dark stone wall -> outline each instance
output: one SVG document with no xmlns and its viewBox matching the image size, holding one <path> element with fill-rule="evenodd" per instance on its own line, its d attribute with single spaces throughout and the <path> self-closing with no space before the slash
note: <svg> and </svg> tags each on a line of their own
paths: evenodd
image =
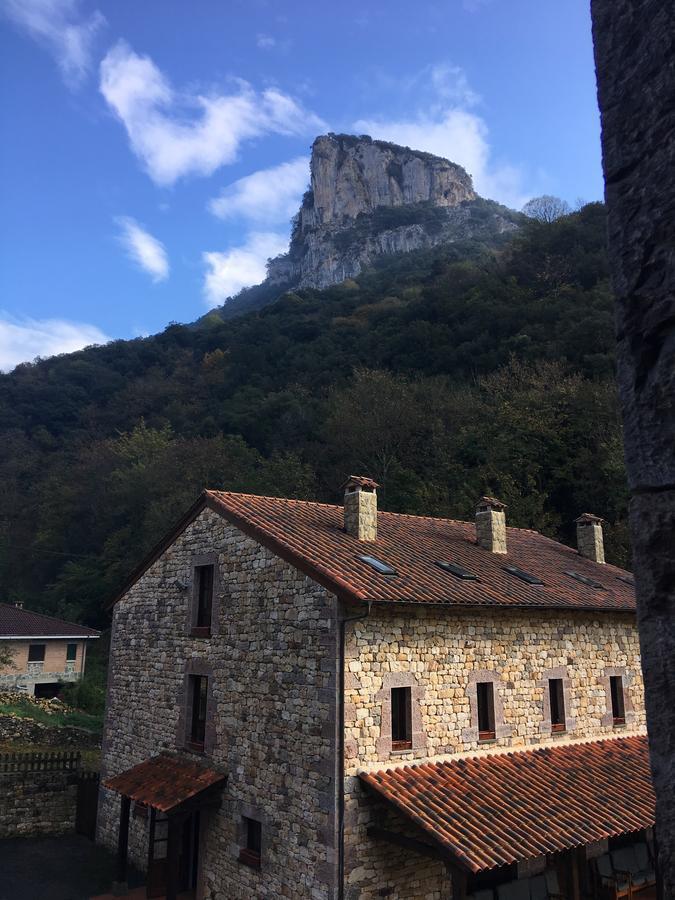
<svg viewBox="0 0 675 900">
<path fill-rule="evenodd" d="M 77 785 L 73 772 L 38 771 L 21 773 L 4 773 L 0 775 L 0 839 L 39 834 L 56 834 L 74 832 L 76 815 Z"/>
<path fill-rule="evenodd" d="M 657 797 L 657 826 L 664 897 L 675 897 L 675 22 L 672 0 L 592 0 L 593 27 L 609 227 L 609 245 L 616 302 L 619 388 L 623 410 L 628 476 L 632 494 L 631 521 L 652 767 Z"/>
</svg>

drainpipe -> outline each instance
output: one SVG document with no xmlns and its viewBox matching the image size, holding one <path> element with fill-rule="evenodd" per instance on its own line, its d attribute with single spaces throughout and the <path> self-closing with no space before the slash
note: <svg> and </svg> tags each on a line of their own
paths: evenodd
<svg viewBox="0 0 675 900">
<path fill-rule="evenodd" d="M 371 610 L 371 602 L 367 600 L 367 608 L 365 612 L 359 615 L 341 618 L 339 622 L 339 661 L 338 684 L 339 696 L 338 701 L 339 713 L 338 736 L 338 752 L 339 768 L 338 785 L 339 789 L 338 806 L 338 900 L 344 900 L 344 822 L 345 808 L 344 785 L 345 774 L 344 741 L 345 717 L 344 713 L 345 691 L 345 646 L 346 624 L 367 618 Z"/>
</svg>

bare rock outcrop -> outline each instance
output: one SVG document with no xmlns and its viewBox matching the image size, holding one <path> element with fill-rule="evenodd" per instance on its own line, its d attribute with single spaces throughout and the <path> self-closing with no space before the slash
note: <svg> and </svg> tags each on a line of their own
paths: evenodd
<svg viewBox="0 0 675 900">
<path fill-rule="evenodd" d="M 517 217 L 511 211 L 478 197 L 473 188 L 471 178 L 462 167 L 440 157 L 363 136 L 329 134 L 317 138 L 313 144 L 311 162 L 311 186 L 295 219 L 289 253 L 270 261 L 268 272 L 269 283 L 297 287 L 324 288 L 356 275 L 378 256 L 428 248 L 444 243 L 517 229 Z"/>
</svg>

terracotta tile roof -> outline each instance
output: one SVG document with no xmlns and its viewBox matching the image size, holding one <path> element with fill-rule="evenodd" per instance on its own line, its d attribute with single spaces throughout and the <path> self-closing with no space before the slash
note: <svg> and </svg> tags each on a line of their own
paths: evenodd
<svg viewBox="0 0 675 900">
<path fill-rule="evenodd" d="M 331 590 L 361 600 L 377 602 L 416 602 L 468 606 L 503 606 L 627 610 L 635 610 L 634 588 L 618 577 L 628 578 L 630 573 L 611 565 L 601 565 L 578 555 L 577 551 L 530 530 L 507 528 L 508 555 L 494 554 L 476 545 L 474 523 L 382 512 L 378 513 L 378 539 L 373 542 L 361 542 L 343 530 L 343 506 L 223 492 L 206 491 L 208 505 Z M 480 577 L 477 581 L 463 581 L 437 566 L 436 561 L 454 562 Z M 398 576 L 383 576 L 357 557 L 367 553 L 396 568 Z M 530 585 L 504 570 L 505 565 L 515 566 L 541 578 L 543 585 Z M 566 574 L 571 570 L 603 585 L 596 589 Z"/>
<path fill-rule="evenodd" d="M 193 762 L 166 755 L 160 755 L 149 759 L 105 781 L 104 787 L 128 797 L 134 801 L 144 803 L 160 812 L 167 813 L 206 790 L 225 782 L 226 776 L 214 770 L 199 765 Z"/>
<path fill-rule="evenodd" d="M 359 775 L 362 781 L 423 830 L 435 844 L 450 852 L 462 866 L 473 873 L 552 852 L 556 852 L 654 825 L 655 802 L 651 780 L 646 737 L 628 737 L 600 741 L 410 766 Z"/>
<path fill-rule="evenodd" d="M 8 604 L 0 603 L 0 637 L 62 637 L 95 638 L 100 637 L 100 632 L 91 628 L 71 623 L 55 618 Z"/>
</svg>

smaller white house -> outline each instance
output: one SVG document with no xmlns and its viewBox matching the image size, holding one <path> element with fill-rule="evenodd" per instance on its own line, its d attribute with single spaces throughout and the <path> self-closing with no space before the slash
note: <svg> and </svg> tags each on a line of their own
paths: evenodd
<svg viewBox="0 0 675 900">
<path fill-rule="evenodd" d="M 0 690 L 16 690 L 40 697 L 56 696 L 60 683 L 77 681 L 84 674 L 88 641 L 99 639 L 101 633 L 90 628 L 24 609 L 20 606 L 0 603 L 0 649 L 9 651 L 9 663 L 1 664 L 5 652 L 0 655 Z"/>
</svg>

